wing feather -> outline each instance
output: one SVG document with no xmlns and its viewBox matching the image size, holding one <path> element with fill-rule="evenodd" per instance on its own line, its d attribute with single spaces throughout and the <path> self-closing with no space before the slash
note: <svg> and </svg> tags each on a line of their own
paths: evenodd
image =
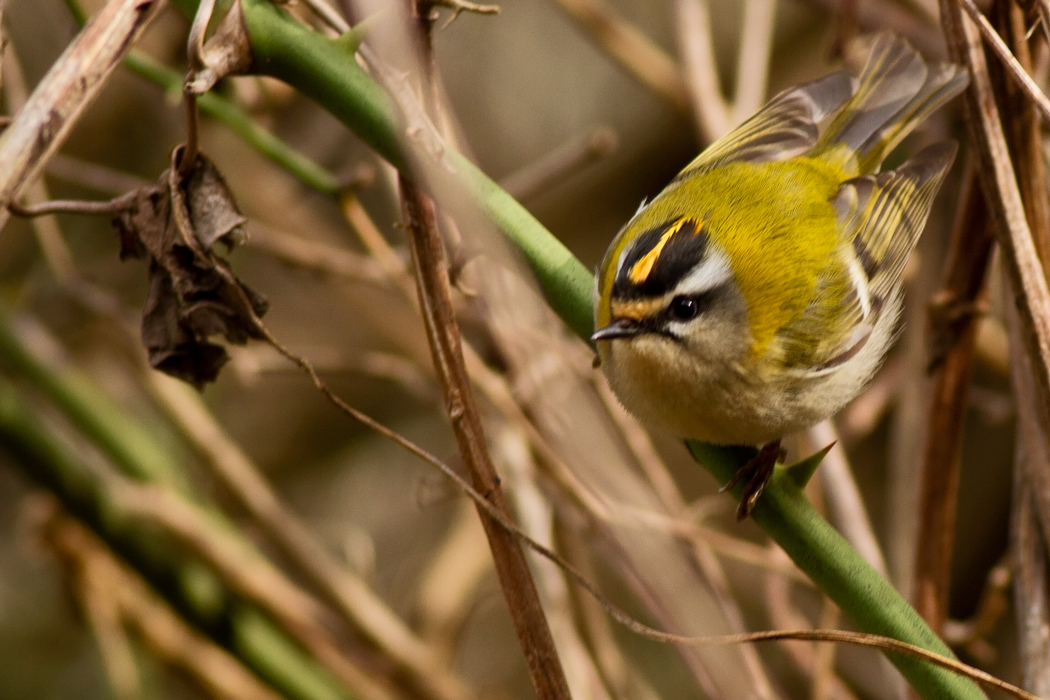
<svg viewBox="0 0 1050 700">
<path fill-rule="evenodd" d="M 811 302 L 798 320 L 780 332 L 778 339 L 785 365 L 799 370 L 817 372 L 833 369 L 851 358 L 863 347 L 887 303 L 899 288 L 904 267 L 922 231 L 943 177 L 953 161 L 957 150 L 955 143 L 939 143 L 926 148 L 895 171 L 855 178 L 844 183 L 835 202 L 842 234 L 839 265 L 829 265 L 829 271 L 819 281 Z"/>
<path fill-rule="evenodd" d="M 844 104 L 852 95 L 853 79 L 847 72 L 837 72 L 820 79 L 780 93 L 752 117 L 708 147 L 679 174 L 676 180 L 682 179 L 697 171 L 707 169 L 732 162 L 764 162 L 787 159 L 805 153 L 818 142 L 820 122 Z"/>
</svg>

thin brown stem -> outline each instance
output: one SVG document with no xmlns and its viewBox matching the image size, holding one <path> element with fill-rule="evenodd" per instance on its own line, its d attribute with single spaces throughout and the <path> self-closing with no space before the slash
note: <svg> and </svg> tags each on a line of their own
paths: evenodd
<svg viewBox="0 0 1050 700">
<path fill-rule="evenodd" d="M 98 94 L 105 82 L 165 3 L 161 0 L 110 0 L 96 14 L 55 63 L 37 86 L 24 107 L 0 136 L 0 162 L 4 163 L 3 175 L 0 179 L 0 209 L 5 209 L 27 183 L 38 176 L 53 153 L 58 149 L 81 114 Z"/>
<path fill-rule="evenodd" d="M 136 198 L 138 192 L 131 192 L 126 195 L 121 196 L 108 201 L 56 200 L 50 200 L 34 204 L 22 204 L 13 201 L 8 204 L 8 210 L 16 216 L 30 218 L 61 213 L 65 214 L 98 215 L 109 216 L 117 214 L 128 207 Z"/>
<path fill-rule="evenodd" d="M 444 251 L 437 225 L 434 204 L 403 176 L 401 180 L 403 214 L 410 239 L 419 298 L 435 368 L 445 393 L 446 409 L 474 487 L 496 509 L 505 514 L 509 511 L 487 449 L 478 411 L 464 364 L 457 323 L 454 316 Z M 482 518 L 501 585 L 522 646 L 538 698 L 561 699 L 570 697 L 561 663 L 521 546 L 515 537 L 482 512 Z"/>
<path fill-rule="evenodd" d="M 422 697 L 438 700 L 468 700 L 472 696 L 464 683 L 444 668 L 425 645 L 361 578 L 337 564 L 298 516 L 280 499 L 248 457 L 207 411 L 198 395 L 186 385 L 152 371 L 148 378 L 154 395 L 200 452 L 211 469 L 277 547 L 333 605 L 350 626 L 361 631 L 411 676 Z"/>
<path fill-rule="evenodd" d="M 934 344 L 934 388 L 929 410 L 927 443 L 925 447 L 914 579 L 916 608 L 935 631 L 939 631 L 946 619 L 962 450 L 961 437 L 979 318 L 976 311 L 981 302 L 985 277 L 991 255 L 993 242 L 985 199 L 979 186 L 974 166 L 969 164 L 951 239 L 945 287 L 933 300 L 930 311 L 931 334 Z"/>
<path fill-rule="evenodd" d="M 1018 446 L 1014 467 L 1014 500 L 1011 533 L 1011 553 L 1014 566 L 1014 607 L 1018 632 L 1018 645 L 1023 686 L 1043 697 L 1050 697 L 1050 666 L 1045 662 L 1050 656 L 1050 641 L 1045 632 L 1050 626 L 1050 583 L 1048 579 L 1048 545 L 1037 514 L 1032 482 L 1028 471 L 1033 467 L 1046 470 L 1046 452 L 1039 458 L 1030 454 L 1031 448 L 1043 445 L 1028 444 L 1023 426 L 1019 426 Z M 1034 459 L 1038 462 L 1030 466 L 1029 462 Z"/>
<path fill-rule="evenodd" d="M 1045 123 L 1050 124 L 1050 101 L 1031 77 L 1029 67 L 1022 66 L 1010 49 L 1007 44 L 972 0 L 956 0 L 973 22 L 988 45 L 1003 64 L 1007 73 L 1020 87 L 1038 111 Z"/>
<path fill-rule="evenodd" d="M 430 5 L 446 7 L 452 11 L 449 17 L 442 26 L 442 29 L 449 27 L 459 16 L 463 12 L 492 15 L 499 14 L 501 9 L 498 5 L 490 4 L 480 4 L 463 0 L 430 0 Z"/>
<path fill-rule="evenodd" d="M 192 172 L 197 159 L 199 144 L 199 130 L 200 118 L 196 95 L 188 91 L 184 91 L 183 95 L 186 117 L 186 128 L 187 132 L 186 139 L 178 166 L 179 176 L 185 178 Z"/>
<path fill-rule="evenodd" d="M 1004 133 L 978 31 L 956 0 L 941 0 L 942 20 L 950 50 L 956 59 L 965 62 L 971 72 L 971 87 L 967 92 L 968 124 L 971 141 L 978 155 L 978 169 L 993 218 L 1020 318 L 1021 337 L 1031 363 L 1042 424 L 1050 426 L 1050 291 L 1026 215 L 1016 176 Z"/>
<path fill-rule="evenodd" d="M 986 665 L 994 663 L 998 654 L 996 647 L 989 639 L 998 627 L 1009 610 L 1010 604 L 1008 593 L 1013 581 L 1013 573 L 1009 554 L 1005 554 L 1000 560 L 988 573 L 982 593 L 973 617 L 965 621 L 947 620 L 944 626 L 944 638 L 952 647 L 965 649 L 969 655 Z"/>
</svg>

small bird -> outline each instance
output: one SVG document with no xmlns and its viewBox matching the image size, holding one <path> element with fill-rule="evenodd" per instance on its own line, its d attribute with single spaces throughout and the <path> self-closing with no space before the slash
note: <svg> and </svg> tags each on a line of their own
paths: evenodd
<svg viewBox="0 0 1050 700">
<path fill-rule="evenodd" d="M 650 203 L 644 204 L 613 240 L 596 275 L 594 340 L 601 366 L 620 402 L 642 422 L 680 437 L 725 445 L 764 446 L 727 486 L 748 479 L 737 517 L 748 517 L 782 454 L 780 439 L 832 416 L 859 393 L 878 368 L 894 338 L 901 306 L 902 272 L 926 222 L 935 195 L 957 152 L 955 142 L 931 144 L 894 171 L 878 172 L 886 155 L 929 114 L 967 87 L 968 76 L 962 67 L 950 64 L 929 66 L 904 39 L 880 34 L 858 79 L 843 71 L 780 93 L 755 115 L 701 153 Z"/>
</svg>

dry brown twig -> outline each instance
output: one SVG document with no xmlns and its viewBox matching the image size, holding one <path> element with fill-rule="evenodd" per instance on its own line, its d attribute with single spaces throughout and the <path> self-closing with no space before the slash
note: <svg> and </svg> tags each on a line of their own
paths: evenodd
<svg viewBox="0 0 1050 700">
<path fill-rule="evenodd" d="M 1048 582 L 1048 547 L 1036 509 L 1033 480 L 1029 476 L 1029 470 L 1038 469 L 1045 471 L 1049 468 L 1045 451 L 1040 458 L 1029 455 L 1032 448 L 1050 445 L 1044 434 L 1039 440 L 1039 444 L 1027 444 L 1029 439 L 1024 425 L 1019 425 L 1014 467 L 1014 499 L 1011 532 L 1011 554 L 1014 567 L 1014 604 L 1015 618 L 1018 629 L 1018 645 L 1023 686 L 1043 697 L 1050 697 L 1050 669 L 1045 660 L 1050 657 L 1050 641 L 1044 631 L 1050 626 L 1050 598 Z"/>
<path fill-rule="evenodd" d="M 1036 391 L 1044 414 L 1050 409 L 1050 292 L 1026 217 L 1023 201 L 1017 187 L 1017 181 L 996 105 L 978 31 L 954 0 L 942 0 L 942 16 L 950 47 L 957 58 L 965 62 L 970 69 L 972 81 L 967 96 L 971 139 L 979 156 L 979 170 L 996 226 L 1004 263 L 1009 273 L 1014 297 L 1021 315 L 1022 336 L 1027 354 L 1031 359 Z M 1044 415 L 1041 422 L 1050 426 L 1050 417 Z"/>
<path fill-rule="evenodd" d="M 37 219 L 33 224 L 33 229 L 45 263 L 51 272 L 63 285 L 72 286 L 79 280 L 71 253 L 54 218 Z M 16 112 L 22 109 L 28 100 L 29 92 L 22 66 L 17 54 L 9 47 L 5 47 L 2 58 L 4 82 L 3 89 L 10 110 Z M 50 199 L 44 180 L 35 180 L 26 187 L 27 198 L 34 202 L 42 202 Z M 0 212 L 0 225 L 6 218 L 6 212 Z"/>
<path fill-rule="evenodd" d="M 1050 126 L 1050 101 L 1031 77 L 1028 71 L 1022 66 L 1006 43 L 988 20 L 972 0 L 955 0 L 971 19 L 989 47 L 1000 60 L 1006 69 L 1009 76 L 1014 79 L 1038 111 L 1044 122 Z"/>
<path fill-rule="evenodd" d="M 1014 484 L 1017 489 L 1017 510 L 1015 514 L 1014 559 L 1017 564 L 1017 605 L 1026 601 L 1030 607 L 1017 610 L 1022 669 L 1025 686 L 1044 693 L 1050 690 L 1050 674 L 1047 669 L 1045 653 L 1048 647 L 1046 636 L 1046 620 L 1050 619 L 1046 589 L 1047 575 L 1046 516 L 1049 496 L 1047 478 L 1050 471 L 1047 457 L 1050 453 L 1050 431 L 1041 419 L 1043 407 L 1039 405 L 1031 358 L 1027 356 L 1021 343 L 1013 342 L 1011 346 L 1012 380 L 1018 408 L 1018 452 L 1016 456 Z M 1004 310 L 1011 337 L 1015 338 L 1021 333 L 1019 315 L 1008 303 Z"/>
<path fill-rule="evenodd" d="M 489 5 L 470 2 L 466 0 L 439 0 L 432 3 L 452 10 L 450 16 L 442 26 L 442 29 L 447 29 L 459 16 L 464 11 L 476 14 L 486 14 L 490 15 L 499 14 L 502 9 L 497 5 Z"/>
<path fill-rule="evenodd" d="M 67 48 L 34 90 L 25 106 L 0 136 L 0 161 L 5 164 L 3 176 L 0 180 L 0 210 L 5 210 L 25 185 L 37 177 L 88 105 L 92 102 L 111 73 L 117 67 L 151 21 L 165 4 L 164 0 L 110 0 L 92 18 L 87 25 Z"/>
<path fill-rule="evenodd" d="M 1021 561 L 1020 557 L 1033 554 L 1032 547 L 1044 543 L 1050 516 L 1050 472 L 1045 468 L 1050 421 L 1046 412 L 1045 397 L 1032 390 L 1033 358 L 1024 352 L 1023 322 L 1015 307 L 1007 307 L 1006 312 L 1011 359 L 1011 377 L 1019 420 L 1018 443 L 1015 467 L 1016 508 L 1015 527 L 1022 529 L 1034 519 L 1042 525 L 1032 537 L 1018 533 L 1015 542 L 1019 549 L 1014 555 L 1018 571 L 1016 592 L 1017 596 L 1020 652 L 1026 687 L 1045 691 L 1048 683 L 1042 634 L 1033 632 L 1041 622 L 1046 587 L 1035 590 L 1027 586 L 1039 577 L 1046 578 L 1046 547 L 1031 561 Z M 1017 89 L 1012 69 L 1005 65 L 1001 71 L 993 75 L 1006 120 L 1004 127 L 1015 167 L 1026 216 L 1044 275 L 1050 274 L 1050 204 L 1047 199 L 1047 175 L 1039 121 L 1026 89 Z M 1025 14 L 1014 3 L 996 3 L 996 25 L 1002 35 L 1008 39 L 1022 69 L 1031 73 L 1034 64 Z M 985 647 L 980 629 L 974 629 L 973 646 Z M 1034 567 L 1043 567 L 1041 572 L 1035 573 Z M 990 614 L 985 617 L 994 617 L 994 604 Z M 1020 613 L 1020 606 L 1031 605 Z"/>
<path fill-rule="evenodd" d="M 158 597 L 140 577 L 121 562 L 79 522 L 49 504 L 47 518 L 38 526 L 44 539 L 77 578 L 83 579 L 98 592 L 110 598 L 119 617 L 118 623 L 135 630 L 150 649 L 166 663 L 183 671 L 214 697 L 229 700 L 278 700 L 278 696 L 241 665 L 233 656 L 193 630 L 164 602 Z"/>
<path fill-rule="evenodd" d="M 445 392 L 446 408 L 475 488 L 502 513 L 509 512 L 489 457 L 481 424 L 464 364 L 457 325 L 454 318 L 442 243 L 437 227 L 434 205 L 403 177 L 401 183 L 404 213 L 412 250 L 420 301 L 436 370 Z M 536 692 L 540 698 L 554 700 L 570 697 L 565 676 L 530 573 L 519 542 L 490 519 L 482 516 L 499 578 L 526 657 Z"/>
<path fill-rule="evenodd" d="M 929 321 L 931 327 L 934 385 L 929 406 L 927 440 L 924 455 L 922 490 L 919 503 L 920 515 L 915 562 L 915 608 L 938 632 L 947 617 L 950 568 L 954 540 L 956 505 L 962 454 L 961 437 L 979 317 L 978 309 L 993 248 L 993 238 L 984 197 L 978 184 L 974 164 L 967 166 L 951 238 L 951 246 L 945 266 L 946 278 L 944 289 L 931 301 Z"/>
<path fill-rule="evenodd" d="M 83 277 L 77 269 L 73 257 L 55 217 L 34 218 L 31 224 L 45 263 L 53 276 L 70 297 L 91 310 L 112 316 L 119 315 L 120 305 L 113 295 Z M 20 111 L 27 103 L 29 96 L 21 64 L 15 52 L 7 49 L 2 55 L 4 76 L 3 89 L 9 108 Z M 49 200 L 48 188 L 43 179 L 39 178 L 28 183 L 24 190 L 28 201 L 44 206 Z M 0 210 L 0 228 L 7 219 L 8 210 Z M 13 199 L 9 204 L 9 208 L 15 206 Z"/>
<path fill-rule="evenodd" d="M 971 656 L 986 666 L 992 664 L 1000 653 L 989 639 L 1010 609 L 1009 590 L 1013 581 L 1013 573 L 1009 554 L 1005 554 L 989 572 L 975 613 L 969 620 L 946 620 L 943 626 L 943 632 L 946 642 L 954 648 L 963 648 Z"/>
<path fill-rule="evenodd" d="M 970 136 L 980 159 L 980 170 L 990 210 L 994 219 L 1012 294 L 1004 307 L 1011 339 L 1012 379 L 1019 412 L 1022 453 L 1016 465 L 1020 500 L 1031 494 L 1031 501 L 1021 500 L 1017 511 L 1023 513 L 1032 508 L 1045 533 L 1050 513 L 1045 459 L 1050 431 L 1050 378 L 1050 292 L 1047 288 L 1046 259 L 1040 259 L 1039 253 L 1046 255 L 1047 218 L 1032 206 L 1045 204 L 1046 184 L 1034 196 L 1022 197 L 1013 161 L 1017 156 L 1021 168 L 1032 151 L 1023 147 L 1009 149 L 985 58 L 979 29 L 958 2 L 941 1 L 942 18 L 953 55 L 967 63 L 973 77 L 968 101 Z M 1036 617 L 1021 616 L 1022 640 L 1027 653 L 1045 654 L 1045 647 L 1032 633 L 1032 623 L 1040 625 L 1042 592 L 1035 597 L 1028 595 L 1022 598 L 1035 606 Z M 1045 665 L 1045 655 L 1033 664 L 1029 658 L 1023 659 L 1026 683 L 1045 690 L 1047 679 L 1035 669 Z M 1035 574 L 1031 568 L 1023 568 L 1019 580 L 1029 584 L 1046 571 Z M 1016 541 L 1030 552 L 1034 542 L 1029 538 L 1027 542 Z M 1030 527 L 1030 517 L 1018 521 L 1017 527 Z M 1019 589 L 1019 597 L 1032 591 Z"/>
</svg>

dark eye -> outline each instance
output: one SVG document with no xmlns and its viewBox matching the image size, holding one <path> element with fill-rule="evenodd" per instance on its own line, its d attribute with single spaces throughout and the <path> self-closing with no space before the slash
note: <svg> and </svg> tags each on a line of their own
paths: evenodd
<svg viewBox="0 0 1050 700">
<path fill-rule="evenodd" d="M 695 300 L 689 297 L 679 296 L 673 299 L 670 305 L 670 310 L 674 317 L 680 320 L 689 320 L 695 318 L 699 312 L 699 306 Z"/>
</svg>

